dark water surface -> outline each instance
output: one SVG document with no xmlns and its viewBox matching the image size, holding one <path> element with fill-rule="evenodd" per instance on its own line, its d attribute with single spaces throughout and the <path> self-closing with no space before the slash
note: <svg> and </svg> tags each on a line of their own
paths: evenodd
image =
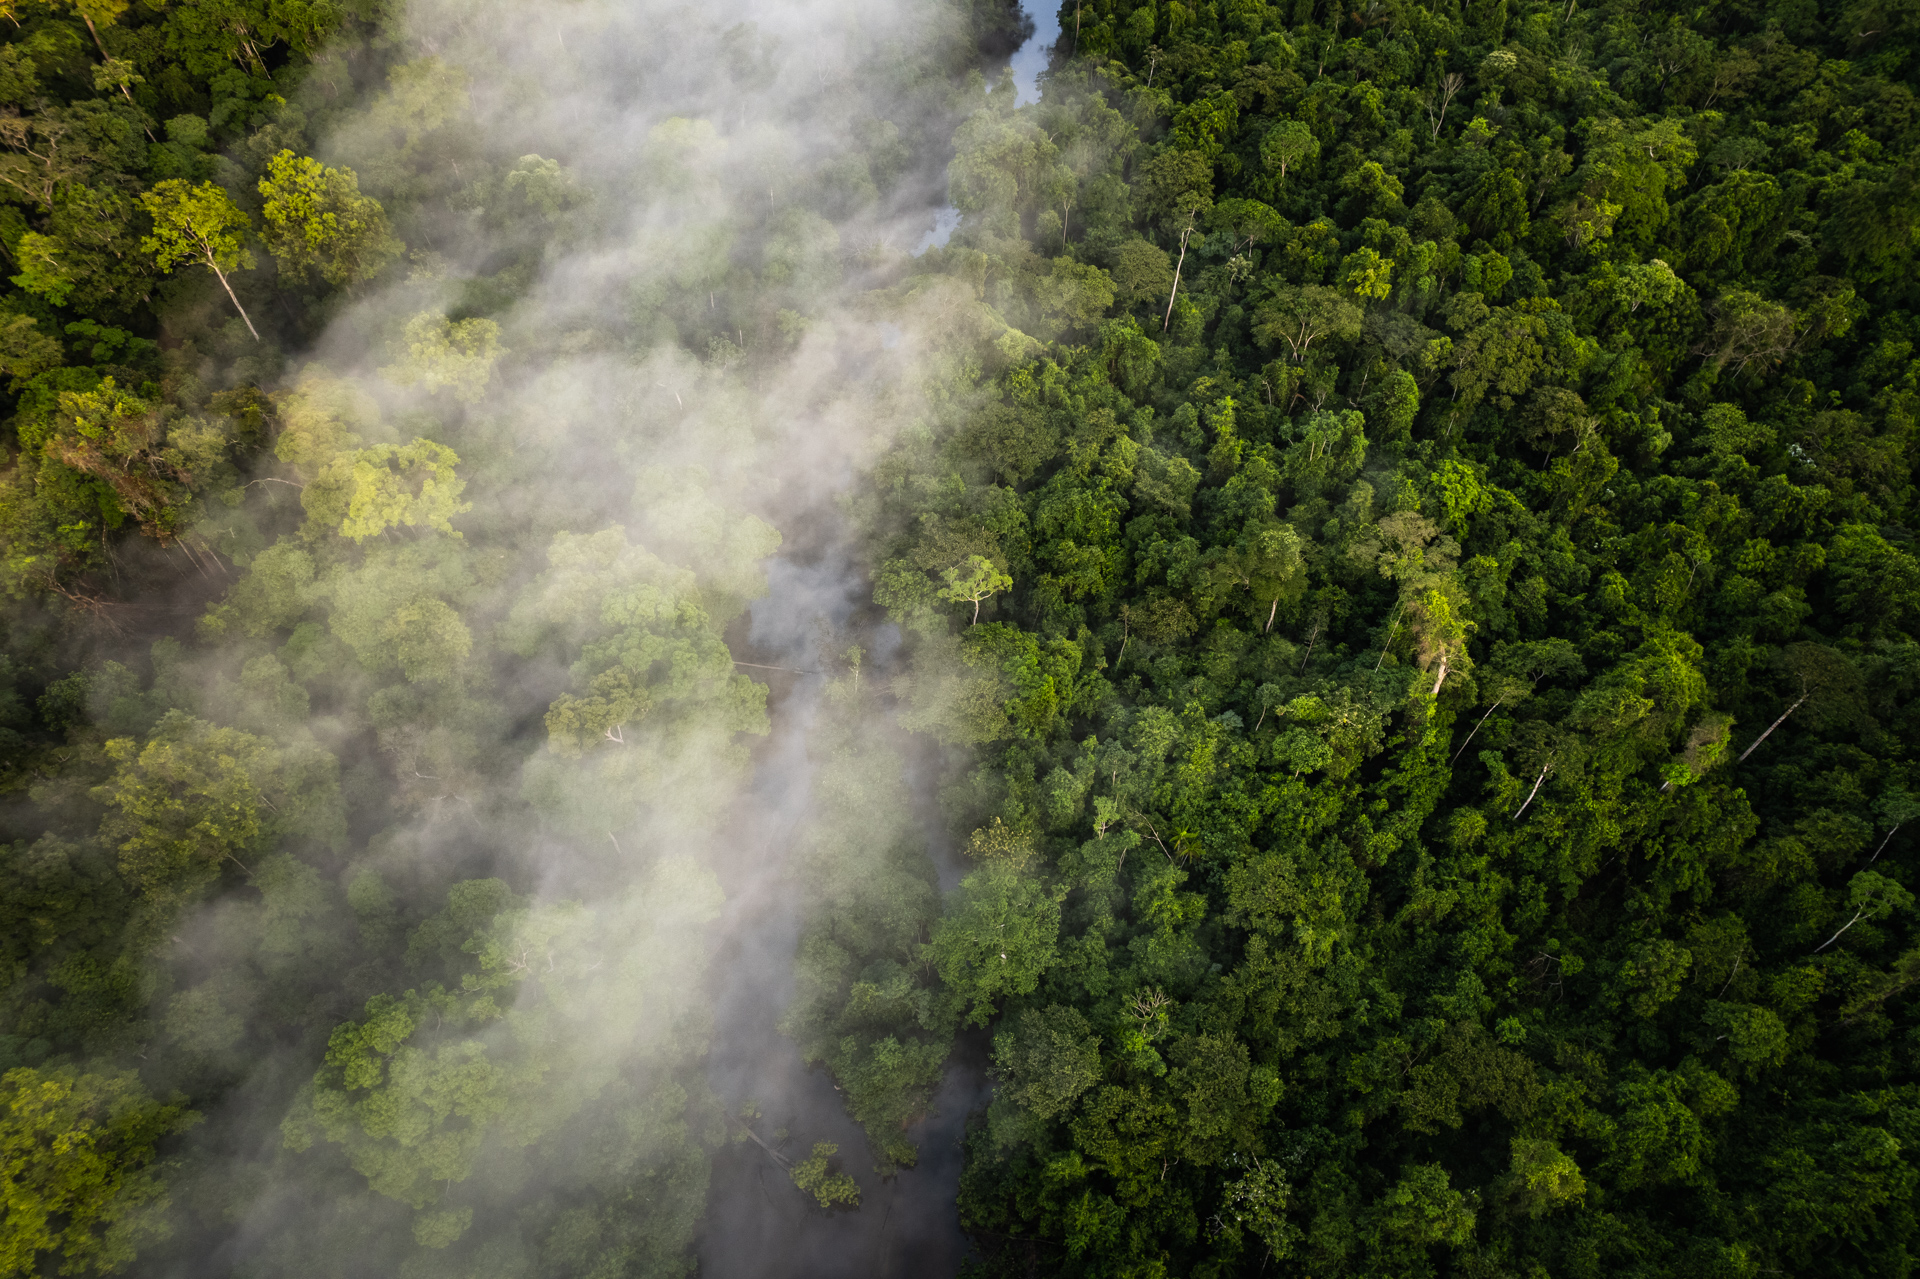
<svg viewBox="0 0 1920 1279">
<path fill-rule="evenodd" d="M 842 1165 L 862 1186 L 859 1210 L 823 1211 L 759 1145 L 741 1138 L 716 1157 L 699 1257 L 704 1279 L 837 1276 L 952 1276 L 968 1250 L 955 1207 L 966 1118 L 988 1097 L 984 1040 L 967 1038 L 955 1052 L 929 1114 L 908 1135 L 920 1149 L 919 1165 L 884 1181 L 872 1172 L 866 1136 L 846 1114 L 840 1094 L 825 1071 L 807 1069 L 792 1041 L 777 1033 L 777 1024 L 793 993 L 793 963 L 801 921 L 791 859 L 795 837 L 807 813 L 812 761 L 808 757 L 809 730 L 819 705 L 824 677 L 755 671 L 769 680 L 772 733 L 756 753 L 755 783 L 714 866 L 728 899 L 715 933 L 726 940 L 712 961 L 717 1026 L 707 1074 L 718 1095 L 732 1108 L 751 1098 L 762 1112 L 754 1129 L 790 1159 L 803 1158 L 817 1140 L 838 1143 Z M 844 633 L 857 605 L 852 595 L 862 581 L 839 549 L 809 554 L 797 549 L 772 562 L 769 594 L 754 605 L 747 634 L 735 647 L 745 661 L 816 670 L 816 620 L 823 619 Z M 919 814 L 944 884 L 958 879 L 957 855 L 934 813 L 935 771 L 907 760 Z M 876 675 L 884 674 L 890 637 L 884 633 L 861 636 Z"/>
<path fill-rule="evenodd" d="M 841 1165 L 862 1187 L 858 1210 L 823 1211 L 760 1146 L 742 1138 L 716 1156 L 699 1255 L 702 1279 L 945 1279 L 956 1274 L 969 1249 L 956 1207 L 965 1123 L 988 1100 L 987 1040 L 981 1033 L 961 1036 L 928 1115 L 908 1135 L 921 1152 L 917 1166 L 884 1180 L 872 1171 L 865 1135 L 846 1114 L 840 1094 L 825 1071 L 807 1069 L 794 1044 L 775 1029 L 794 992 L 793 964 L 801 922 L 791 863 L 793 840 L 807 811 L 811 773 L 807 739 L 824 684 L 823 676 L 754 670 L 769 686 L 770 738 L 756 750 L 755 785 L 714 865 L 728 900 L 715 934 L 728 939 L 713 958 L 716 1029 L 707 1075 L 719 1097 L 732 1108 L 751 1098 L 762 1111 L 754 1129 L 768 1141 L 783 1128 L 789 1135 L 780 1152 L 789 1159 L 803 1158 L 817 1140 L 839 1144 Z M 816 671 L 819 620 L 842 632 L 857 626 L 864 575 L 854 571 L 837 518 L 804 532 L 770 566 L 770 589 L 733 647 L 738 660 Z M 938 819 L 936 770 L 931 758 L 906 761 L 916 809 L 944 889 L 956 884 L 962 872 L 959 855 Z M 1020 104 L 1038 100 L 1037 81 L 1060 34 L 1056 12 L 1046 0 L 1022 0 L 1035 32 L 1010 58 Z M 897 635 L 884 626 L 858 635 L 875 676 L 884 676 Z M 959 216 L 948 206 L 934 211 L 935 229 L 924 244 L 945 242 Z"/>
</svg>

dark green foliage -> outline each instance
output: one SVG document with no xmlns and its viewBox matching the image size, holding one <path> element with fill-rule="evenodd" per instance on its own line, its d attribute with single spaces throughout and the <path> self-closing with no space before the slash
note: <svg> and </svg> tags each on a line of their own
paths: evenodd
<svg viewBox="0 0 1920 1279">
<path fill-rule="evenodd" d="M 1920 1028 L 1911 1002 L 1913 785 L 1916 403 L 1911 25 L 1868 36 L 1843 6 L 1398 5 L 1330 17 L 1319 5 L 1110 3 L 1062 9 L 1079 42 L 1030 114 L 1052 134 L 1113 109 L 1135 132 L 1108 145 L 1129 198 L 1063 221 L 1065 251 L 1110 270 L 1123 320 L 1036 351 L 1005 345 L 1010 364 L 933 432 L 902 437 L 865 512 L 883 605 L 918 635 L 908 723 L 980 750 L 979 770 L 949 793 L 982 856 L 934 933 L 942 979 L 994 1028 L 1001 1089 L 972 1138 L 961 1208 L 993 1275 L 1909 1273 Z M 972 553 L 1013 578 L 973 627 L 923 586 Z M 938 271 L 972 251 L 1016 267 L 1000 226 L 968 214 Z M 995 161 L 961 143 L 967 182 L 987 190 Z"/>
</svg>

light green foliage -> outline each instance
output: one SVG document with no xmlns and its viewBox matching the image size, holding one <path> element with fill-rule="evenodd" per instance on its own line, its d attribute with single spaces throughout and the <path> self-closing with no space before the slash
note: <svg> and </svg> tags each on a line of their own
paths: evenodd
<svg viewBox="0 0 1920 1279">
<path fill-rule="evenodd" d="M 84 1071 L 64 1065 L 43 1070 L 19 1068 L 0 1076 L 0 1165 L 6 1169 L 5 1212 L 0 1221 L 0 1275 L 37 1275 L 52 1257 L 66 1274 L 108 1274 L 123 1271 L 134 1259 L 138 1247 L 169 1233 L 164 1214 L 168 1201 L 162 1167 L 155 1164 L 156 1145 L 167 1136 L 191 1126 L 198 1118 L 177 1097 L 166 1103 L 154 1101 L 131 1071 Z"/>
<path fill-rule="evenodd" d="M 1322 285 L 1278 291 L 1272 305 L 1260 313 L 1256 331 L 1271 343 L 1285 343 L 1295 362 L 1303 362 L 1314 344 L 1329 339 L 1349 339 L 1359 334 L 1362 318 L 1360 310 L 1334 290 Z"/>
<path fill-rule="evenodd" d="M 830 1172 L 830 1165 L 839 1148 L 834 1142 L 816 1142 L 808 1158 L 794 1165 L 790 1174 L 797 1187 L 815 1197 L 823 1209 L 842 1204 L 857 1209 L 860 1201 L 860 1189 L 850 1174 Z"/>
<path fill-rule="evenodd" d="M 167 273 L 183 265 L 201 265 L 214 272 L 231 297 L 233 292 L 226 273 L 252 267 L 255 259 L 244 243 L 252 222 L 222 187 L 208 181 L 195 186 L 182 179 L 167 179 L 141 196 L 141 203 L 154 223 L 152 233 L 141 240 L 140 250 L 151 255 L 157 270 Z M 234 304 L 251 331 L 253 326 L 235 297 Z"/>
<path fill-rule="evenodd" d="M 288 539 L 272 545 L 255 558 L 246 576 L 234 586 L 223 601 L 212 606 L 199 624 L 202 631 L 214 637 L 238 633 L 255 639 L 295 624 L 310 606 L 316 568 L 311 554 L 296 542 Z"/>
<path fill-rule="evenodd" d="M 1775 1012 L 1763 1007 L 1715 1002 L 1708 1005 L 1705 1017 L 1707 1024 L 1721 1033 L 1716 1038 L 1726 1041 L 1727 1050 L 1737 1062 L 1752 1070 L 1783 1064 L 1789 1049 L 1788 1029 Z"/>
<path fill-rule="evenodd" d="M 0 320 L 0 370 L 14 379 L 15 389 L 39 373 L 58 366 L 64 361 L 64 354 L 57 339 L 39 331 L 37 318 L 15 313 Z"/>
<path fill-rule="evenodd" d="M 283 617 L 298 616 L 294 608 L 325 604 L 329 631 L 371 671 L 411 665 L 419 678 L 449 678 L 471 647 L 470 631 L 445 598 L 463 599 L 474 583 L 455 544 L 443 540 L 373 548 L 356 568 L 338 563 L 307 587 L 296 577 L 302 566 L 297 554 L 290 552 L 284 562 L 288 577 L 273 584 L 291 595 Z"/>
<path fill-rule="evenodd" d="M 947 569 L 944 574 L 945 584 L 940 597 L 958 603 L 973 604 L 973 622 L 977 623 L 981 604 L 993 595 L 1012 587 L 1012 578 L 997 569 L 991 560 L 979 555 L 971 555 L 964 565 Z"/>
<path fill-rule="evenodd" d="M 341 535 L 360 542 L 395 527 L 428 528 L 457 537 L 449 519 L 472 508 L 459 500 L 466 484 L 455 472 L 460 459 L 449 447 L 418 438 L 405 446 L 381 445 L 337 457 L 328 470 L 345 476 L 322 475 L 319 484 L 332 479 L 347 490 L 347 508 L 339 529 Z"/>
<path fill-rule="evenodd" d="M 1586 1183 L 1574 1159 L 1549 1141 L 1516 1137 L 1513 1142 L 1509 1175 L 1509 1192 L 1518 1211 L 1530 1216 L 1538 1216 L 1555 1209 L 1579 1202 L 1585 1195 Z"/>
<path fill-rule="evenodd" d="M 1624 1186 L 1697 1182 L 1707 1165 L 1712 1149 L 1707 1121 L 1734 1108 L 1739 1095 L 1723 1078 L 1688 1058 L 1678 1071 L 1651 1071 L 1632 1066 L 1616 1090 L 1620 1116 L 1609 1158 Z"/>
<path fill-rule="evenodd" d="M 591 535 L 559 534 L 548 551 L 548 568 L 513 607 L 504 635 L 510 646 L 527 655 L 559 648 L 572 656 L 571 689 L 554 700 L 545 715 L 550 755 L 530 771 L 528 784 L 538 803 L 600 833 L 631 821 L 633 796 L 645 795 L 658 821 L 710 823 L 746 760 L 736 735 L 766 733 L 766 688 L 735 668 L 707 601 L 732 610 L 739 602 L 728 590 L 709 596 L 696 575 L 630 543 L 624 529 L 610 528 Z M 762 546 L 751 527 L 737 549 L 749 552 Z M 745 563 L 721 581 L 737 589 Z"/>
<path fill-rule="evenodd" d="M 193 416 L 162 405 L 89 369 L 53 369 L 35 376 L 25 389 L 17 427 L 21 449 L 3 478 L 9 496 L 0 506 L 0 544 L 5 545 L 7 586 L 15 593 L 60 587 L 102 561 L 106 531 L 127 525 L 168 544 L 191 535 L 206 496 L 228 490 L 237 478 L 231 458 L 237 432 L 231 420 Z M 19 359 L 37 361 L 54 354 L 38 347 L 29 330 L 16 329 L 29 345 Z"/>
<path fill-rule="evenodd" d="M 702 468 L 670 469 L 651 465 L 642 469 L 635 485 L 634 501 L 639 527 L 649 548 L 695 571 L 706 610 L 718 625 L 725 625 L 766 591 L 765 561 L 779 549 L 783 536 L 759 517 L 741 512 Z"/>
<path fill-rule="evenodd" d="M 500 326 L 492 319 L 474 318 L 452 321 L 439 314 L 424 311 L 409 320 L 399 344 L 399 362 L 381 369 L 382 376 L 400 386 L 421 385 L 428 391 L 450 390 L 461 403 L 476 404 L 484 397 L 494 364 L 507 351 L 499 344 Z"/>
<path fill-rule="evenodd" d="M 374 277 L 405 248 L 392 234 L 379 202 L 360 193 L 356 174 L 350 169 L 328 167 L 313 159 L 282 150 L 270 159 L 266 175 L 259 181 L 266 242 L 284 272 L 298 282 L 313 273 L 334 286 L 350 285 Z"/>
<path fill-rule="evenodd" d="M 101 838 L 117 849 L 122 874 L 145 895 L 168 908 L 183 903 L 213 882 L 227 865 L 251 875 L 248 862 L 277 837 L 302 837 L 333 845 L 345 837 L 337 783 L 338 764 L 332 755 L 310 744 L 282 747 L 235 729 L 218 727 L 173 709 L 160 719 L 145 744 L 129 738 L 110 739 L 103 748 L 115 771 L 93 794 L 108 809 L 100 828 Z"/>
<path fill-rule="evenodd" d="M 17 259 L 21 272 L 12 282 L 56 306 L 69 306 L 115 316 L 128 314 L 154 282 L 139 236 L 139 204 L 125 193 L 108 187 L 95 188 L 76 181 L 57 191 L 43 232 L 29 230 L 19 237 Z"/>
<path fill-rule="evenodd" d="M 1341 266 L 1341 282 L 1343 287 L 1362 300 L 1383 301 L 1392 294 L 1394 264 L 1393 260 L 1383 258 L 1372 249 L 1363 247 L 1348 256 Z"/>
<path fill-rule="evenodd" d="M 1118 299 L 1128 307 L 1155 302 L 1167 296 L 1173 284 L 1173 263 L 1164 250 L 1144 240 L 1133 239 L 1118 248 L 1112 274 Z"/>
</svg>

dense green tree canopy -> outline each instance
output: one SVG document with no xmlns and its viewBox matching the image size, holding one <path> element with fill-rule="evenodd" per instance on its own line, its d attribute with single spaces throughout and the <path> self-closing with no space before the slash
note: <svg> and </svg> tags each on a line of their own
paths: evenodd
<svg viewBox="0 0 1920 1279">
<path fill-rule="evenodd" d="M 960 1206 L 993 1274 L 1906 1273 L 1912 1233 L 1915 1026 L 1896 1002 L 1912 945 L 1904 821 L 1915 688 L 1910 608 L 1915 445 L 1910 222 L 1869 231 L 1866 192 L 1895 209 L 1916 143 L 1909 46 L 1827 8 L 1558 6 L 1131 5 L 1063 9 L 1066 40 L 1040 104 L 959 134 L 955 190 L 1000 189 L 1029 240 L 1110 272 L 1120 314 L 1015 360 L 929 431 L 901 436 L 864 507 L 881 602 L 916 638 L 907 721 L 979 759 L 948 795 L 981 860 L 948 902 L 927 954 L 967 1017 L 993 1025 L 1001 1088 L 972 1141 Z M 1111 110 L 1129 120 L 1100 174 L 1132 198 L 1101 203 L 1088 172 L 1058 221 L 982 140 L 1035 123 L 1046 138 L 1072 137 Z M 966 217 L 933 270 L 1022 270 L 1000 223 L 955 196 Z M 1013 583 L 981 603 L 938 586 L 980 561 Z"/>
<path fill-rule="evenodd" d="M 452 19 L 375 4 L 20 2 L 0 29 L 0 347 L 5 451 L 0 460 L 0 1275 L 176 1270 L 212 1263 L 246 1275 L 686 1275 L 716 1153 L 731 1145 L 822 1221 L 919 1186 L 922 1133 L 958 1045 L 994 1085 L 968 1123 L 958 1209 L 983 1276 L 1904 1276 L 1920 1243 L 1920 943 L 1915 934 L 1920 718 L 1919 25 L 1896 3 L 1075 1 L 1031 105 L 991 61 L 1021 37 L 1012 5 L 941 3 L 806 37 L 660 6 L 570 5 L 533 21 L 504 0 Z M 779 1028 L 867 1141 L 789 1127 L 714 1067 L 744 881 L 782 909 Z M 953 237 L 912 257 L 905 232 L 943 166 Z M 803 779 L 767 849 L 740 850 L 784 769 Z M 777 664 L 753 645 L 816 627 Z M 638 44 L 677 55 L 634 73 Z"/>
</svg>

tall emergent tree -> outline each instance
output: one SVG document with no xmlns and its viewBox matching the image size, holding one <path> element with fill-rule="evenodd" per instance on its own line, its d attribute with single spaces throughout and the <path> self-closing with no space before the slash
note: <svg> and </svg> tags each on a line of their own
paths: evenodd
<svg viewBox="0 0 1920 1279">
<path fill-rule="evenodd" d="M 153 232 L 141 241 L 142 250 L 152 255 L 157 268 L 166 273 L 183 264 L 203 265 L 214 273 L 256 341 L 261 337 L 232 289 L 227 272 L 253 267 L 254 258 L 244 242 L 252 223 L 224 189 L 211 181 L 193 185 L 182 179 L 167 179 L 142 195 L 141 202 L 154 222 Z"/>
</svg>

